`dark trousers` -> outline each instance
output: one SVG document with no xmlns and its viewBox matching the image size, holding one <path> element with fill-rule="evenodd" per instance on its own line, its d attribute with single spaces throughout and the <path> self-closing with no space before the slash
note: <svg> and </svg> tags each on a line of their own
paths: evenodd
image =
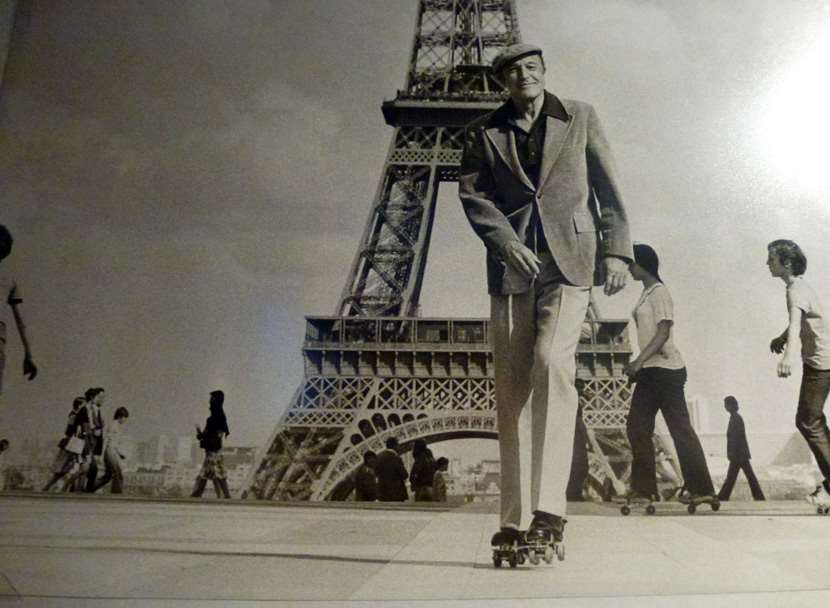
<svg viewBox="0 0 830 608">
<path fill-rule="evenodd" d="M 95 491 L 96 481 L 98 472 L 98 468 L 97 459 L 94 455 L 89 458 L 91 458 L 87 472 L 86 479 L 86 483 L 84 489 L 87 492 L 91 493 Z"/>
<path fill-rule="evenodd" d="M 765 500 L 765 496 L 755 475 L 749 460 L 741 462 L 730 461 L 728 472 L 718 495 L 719 500 L 728 501 L 730 497 L 739 472 L 743 470 L 749 484 L 752 495 L 754 500 Z"/>
<path fill-rule="evenodd" d="M 687 377 L 685 368 L 676 370 L 656 368 L 642 368 L 638 375 L 627 422 L 627 433 L 633 456 L 631 476 L 631 486 L 634 491 L 646 495 L 657 495 L 655 452 L 653 440 L 655 421 L 658 411 L 662 413 L 675 446 L 686 487 L 693 495 L 713 495 L 714 490 L 703 450 L 690 421 L 685 399 L 684 386 Z"/>
<path fill-rule="evenodd" d="M 825 402 L 830 392 L 830 370 L 817 370 L 809 366 L 804 365 L 798 407 L 796 417 L 796 426 L 806 440 L 825 479 L 830 481 L 830 430 L 828 430 L 827 421 L 823 411 Z"/>
</svg>

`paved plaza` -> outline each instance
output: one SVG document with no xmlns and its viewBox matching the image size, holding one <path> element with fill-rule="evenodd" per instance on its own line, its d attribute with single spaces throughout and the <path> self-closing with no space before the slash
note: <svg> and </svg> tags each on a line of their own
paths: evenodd
<svg viewBox="0 0 830 608">
<path fill-rule="evenodd" d="M 5 495 L 0 498 L 0 606 L 302 606 L 489 606 L 825 606 L 830 596 L 830 545 L 827 541 L 830 518 L 816 515 L 806 504 L 778 502 L 725 504 L 717 514 L 705 508 L 692 517 L 678 504 L 669 504 L 652 517 L 637 513 L 623 518 L 613 505 L 572 504 L 567 531 L 567 561 L 497 570 L 492 567 L 489 539 L 498 522 L 492 505 L 459 508 L 340 504 L 305 505 L 206 500 L 155 501 L 126 498 L 42 495 Z"/>
</svg>

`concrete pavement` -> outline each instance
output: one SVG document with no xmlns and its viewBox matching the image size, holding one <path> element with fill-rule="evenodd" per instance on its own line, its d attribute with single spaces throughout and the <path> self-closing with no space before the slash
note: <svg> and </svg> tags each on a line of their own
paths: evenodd
<svg viewBox="0 0 830 608">
<path fill-rule="evenodd" d="M 489 541 L 498 521 L 490 508 L 415 508 L 411 505 L 365 508 L 352 504 L 296 505 L 207 500 L 155 501 L 82 496 L 6 495 L 0 497 L 0 605 L 45 606 L 295 605 L 310 608 L 326 606 L 434 605 L 611 606 L 739 606 L 823 606 L 830 598 L 830 519 L 799 503 L 726 503 L 717 514 L 705 507 L 692 517 L 678 504 L 668 504 L 653 517 L 635 513 L 623 518 L 613 505 L 573 504 L 566 533 L 567 560 L 555 564 L 493 569 Z"/>
</svg>

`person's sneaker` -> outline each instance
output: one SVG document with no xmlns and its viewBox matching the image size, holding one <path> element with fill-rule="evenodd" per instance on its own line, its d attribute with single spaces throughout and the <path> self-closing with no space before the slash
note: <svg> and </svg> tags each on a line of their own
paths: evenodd
<svg viewBox="0 0 830 608">
<path fill-rule="evenodd" d="M 559 516 L 541 511 L 535 511 L 534 516 L 527 533 L 527 538 L 529 542 L 534 539 L 544 540 L 551 538 L 557 542 L 562 542 L 564 534 L 564 526 L 568 521 Z"/>
<path fill-rule="evenodd" d="M 514 544 L 522 545 L 524 542 L 524 536 L 520 530 L 510 527 L 502 527 L 499 531 L 494 534 L 491 540 L 491 546 L 511 545 Z"/>
<path fill-rule="evenodd" d="M 815 490 L 806 497 L 807 502 L 814 505 L 825 506 L 830 506 L 830 495 L 825 488 L 824 485 L 818 485 Z"/>
</svg>

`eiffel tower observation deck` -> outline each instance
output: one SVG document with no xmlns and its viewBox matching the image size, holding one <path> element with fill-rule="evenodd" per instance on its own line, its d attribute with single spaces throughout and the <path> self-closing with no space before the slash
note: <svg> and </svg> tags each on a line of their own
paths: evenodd
<svg viewBox="0 0 830 608">
<path fill-rule="evenodd" d="M 389 436 L 396 436 L 405 451 L 419 437 L 429 442 L 475 437 L 497 438 L 493 370 L 487 320 L 480 319 L 419 318 L 419 303 L 440 183 L 457 181 L 466 124 L 503 103 L 507 97 L 503 86 L 493 77 L 490 65 L 494 56 L 505 47 L 521 41 L 514 0 L 419 0 L 415 33 L 404 88 L 381 106 L 385 120 L 395 130 L 367 221 L 334 316 L 307 318 L 303 350 L 304 378 L 268 442 L 267 451 L 252 473 L 250 494 L 265 500 L 346 500 L 353 489 L 352 477 L 367 450 L 379 452 Z M 623 431 L 631 392 L 621 371 L 631 354 L 626 320 L 600 320 L 593 306 L 577 354 L 583 416 L 588 431 L 590 479 L 597 488 L 611 484 L 617 492 L 623 491 L 629 458 Z"/>
</svg>

